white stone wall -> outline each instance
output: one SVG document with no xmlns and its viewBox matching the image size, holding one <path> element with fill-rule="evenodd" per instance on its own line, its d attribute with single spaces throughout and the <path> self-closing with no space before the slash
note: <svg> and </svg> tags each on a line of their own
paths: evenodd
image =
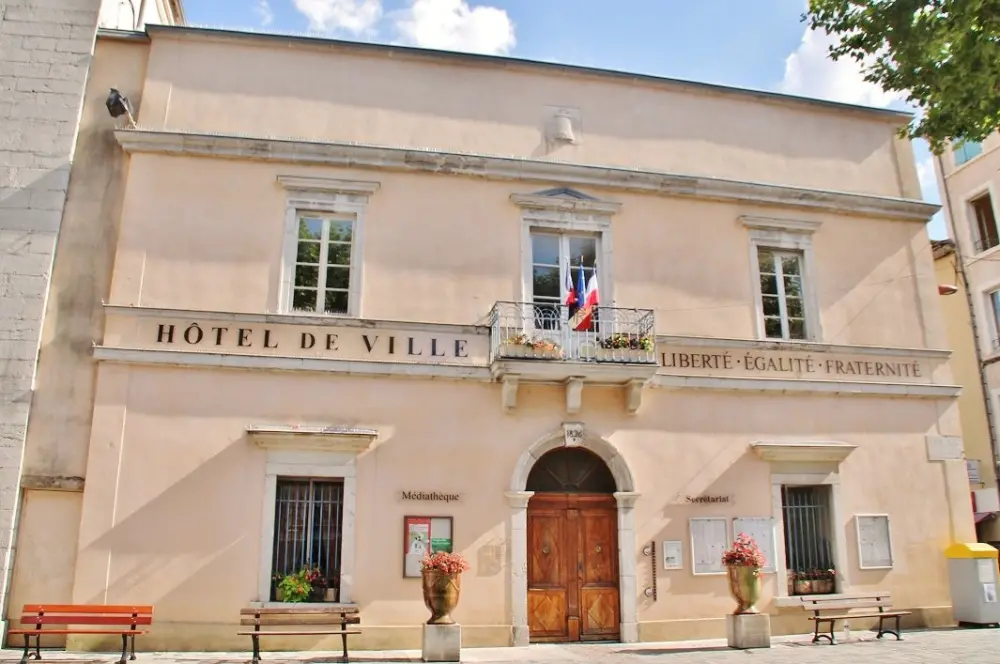
<svg viewBox="0 0 1000 664">
<path fill-rule="evenodd" d="M 40 332 L 52 260 L 66 195 L 83 94 L 92 55 L 101 0 L 0 0 L 0 607 L 5 603 L 11 559 L 20 470 Z"/>
</svg>

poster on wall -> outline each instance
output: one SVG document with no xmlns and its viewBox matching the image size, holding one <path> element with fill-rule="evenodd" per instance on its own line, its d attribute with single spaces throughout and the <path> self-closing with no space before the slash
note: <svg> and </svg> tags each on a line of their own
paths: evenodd
<svg viewBox="0 0 1000 664">
<path fill-rule="evenodd" d="M 406 516 L 404 520 L 404 578 L 419 578 L 421 574 L 421 562 L 425 556 L 440 551 L 451 552 L 453 547 L 452 524 L 452 517 Z"/>
<path fill-rule="evenodd" d="M 856 515 L 857 542 L 859 559 L 861 569 L 884 569 L 893 567 L 893 560 L 890 528 L 888 515 Z"/>
<path fill-rule="evenodd" d="M 726 570 L 722 563 L 722 557 L 729 544 L 729 519 L 721 517 L 690 518 L 690 527 L 692 558 L 692 574 L 723 574 Z"/>
<path fill-rule="evenodd" d="M 733 519 L 733 534 L 734 540 L 741 532 L 754 539 L 765 559 L 765 565 L 762 569 L 763 572 L 775 572 L 774 522 L 772 517 L 738 517 Z"/>
</svg>

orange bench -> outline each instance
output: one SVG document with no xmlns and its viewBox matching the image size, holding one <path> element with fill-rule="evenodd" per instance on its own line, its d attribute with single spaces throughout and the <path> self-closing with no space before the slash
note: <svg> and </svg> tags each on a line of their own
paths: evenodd
<svg viewBox="0 0 1000 664">
<path fill-rule="evenodd" d="M 131 641 L 131 660 L 135 660 L 135 636 L 149 632 L 138 628 L 152 625 L 153 606 L 121 605 L 79 605 L 29 604 L 24 606 L 19 623 L 22 627 L 7 630 L 9 635 L 22 635 L 24 639 L 24 650 L 20 663 L 26 664 L 30 656 L 40 661 L 40 638 L 44 635 L 120 635 L 122 639 L 122 653 L 118 664 L 125 664 L 128 653 L 128 646 Z M 31 636 L 35 636 L 35 653 L 29 653 Z"/>
</svg>

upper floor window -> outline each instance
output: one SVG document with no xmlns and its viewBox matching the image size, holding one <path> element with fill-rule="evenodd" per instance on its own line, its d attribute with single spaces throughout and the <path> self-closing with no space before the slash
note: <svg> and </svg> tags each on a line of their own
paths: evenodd
<svg viewBox="0 0 1000 664">
<path fill-rule="evenodd" d="M 983 150 L 981 142 L 968 141 L 964 141 L 953 146 L 954 163 L 956 167 L 964 164 L 982 153 Z"/>
<path fill-rule="evenodd" d="M 597 303 L 596 275 L 599 238 L 593 234 L 575 235 L 532 231 L 531 236 L 531 266 L 532 270 L 531 301 L 534 306 L 535 326 L 542 329 L 556 329 L 564 312 L 568 320 L 572 320 L 577 311 L 586 304 L 589 295 L 595 307 Z"/>
<path fill-rule="evenodd" d="M 994 290 L 988 294 L 992 337 L 992 352 L 1000 351 L 1000 290 Z"/>
<path fill-rule="evenodd" d="M 1000 235 L 998 231 L 991 194 L 985 193 L 968 201 L 969 214 L 971 218 L 973 237 L 976 252 L 982 252 L 1000 244 Z"/>
<path fill-rule="evenodd" d="M 785 251 L 758 247 L 758 264 L 760 279 L 760 303 L 764 324 L 764 333 L 767 338 L 792 339 L 803 340 L 807 339 L 807 330 L 803 289 L 802 253 L 795 251 Z"/>
<path fill-rule="evenodd" d="M 333 314 L 345 314 L 349 312 L 352 272 L 352 249 L 354 230 L 354 219 L 349 217 L 306 214 L 300 214 L 298 218 L 298 235 L 293 273 L 291 300 L 293 311 Z"/>
</svg>

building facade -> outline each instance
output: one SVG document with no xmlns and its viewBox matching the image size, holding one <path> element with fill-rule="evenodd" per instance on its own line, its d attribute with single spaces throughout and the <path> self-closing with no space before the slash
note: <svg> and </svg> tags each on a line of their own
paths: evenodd
<svg viewBox="0 0 1000 664">
<path fill-rule="evenodd" d="M 996 511 L 988 507 L 997 490 L 996 471 L 988 412 L 977 346 L 976 333 L 969 304 L 969 299 L 960 268 L 954 240 L 932 241 L 937 282 L 945 287 L 941 293 L 941 302 L 949 345 L 952 352 L 950 364 L 954 381 L 963 388 L 958 400 L 970 487 L 978 540 L 996 545 L 1000 542 Z"/>
<path fill-rule="evenodd" d="M 450 548 L 470 560 L 457 613 L 466 646 L 574 640 L 657 640 L 721 636 L 732 604 L 720 555 L 738 531 L 754 534 L 768 557 L 763 603 L 777 634 L 805 628 L 801 594 L 889 590 L 919 625 L 951 622 L 944 548 L 974 536 L 958 409 L 925 224 L 937 207 L 921 202 L 912 151 L 896 134 L 904 114 L 560 65 L 391 47 L 152 25 L 145 35 L 101 36 L 84 110 L 87 135 L 104 153 L 79 166 L 67 200 L 79 228 L 106 224 L 99 265 L 107 296 L 80 298 L 71 291 L 82 254 L 58 257 L 46 329 L 62 352 L 39 362 L 38 391 L 79 416 L 75 427 L 41 415 L 29 435 L 25 464 L 80 483 L 38 492 L 22 512 L 13 593 L 19 601 L 140 602 L 156 606 L 155 626 L 143 649 L 230 650 L 249 646 L 236 634 L 241 607 L 278 602 L 281 577 L 316 567 L 324 580 L 310 601 L 358 604 L 363 619 L 358 648 L 419 648 L 423 608 L 418 569 L 422 551 Z M 136 104 L 138 127 L 124 127 L 99 112 L 110 79 Z M 95 388 L 54 397 L 57 383 L 70 372 Z M 331 647 L 320 638 L 265 645 L 298 649 Z"/>
<path fill-rule="evenodd" d="M 1000 385 L 1000 269 L 997 262 L 1000 258 L 1000 232 L 997 225 L 1000 210 L 1000 134 L 993 133 L 982 143 L 970 142 L 953 145 L 935 161 L 945 215 L 954 244 L 952 256 L 946 259 L 952 266 L 951 283 L 962 283 L 966 303 L 972 318 L 965 321 L 974 334 L 976 345 L 974 349 L 981 374 L 972 390 L 979 392 L 984 384 L 987 392 L 984 403 L 989 427 L 989 449 L 980 447 L 969 459 L 978 462 L 982 490 L 976 492 L 976 517 L 985 521 L 978 527 L 983 541 L 1000 540 L 1000 527 L 995 520 L 1000 507 L 996 478 L 1000 464 L 997 448 L 997 412 Z M 950 330 L 949 335 L 957 345 L 964 333 Z M 959 318 L 947 321 L 950 329 L 964 316 L 952 311 Z"/>
<path fill-rule="evenodd" d="M 16 513 L 21 500 L 21 461 L 32 399 L 36 362 L 53 258 L 60 227 L 75 148 L 81 105 L 98 26 L 134 30 L 148 21 L 168 23 L 184 22 L 180 0 L 142 0 L 142 12 L 125 21 L 118 5 L 133 4 L 132 0 L 11 0 L 0 5 L 0 135 L 0 264 L 0 503 L 0 606 L 5 606 L 14 538 Z"/>
</svg>

